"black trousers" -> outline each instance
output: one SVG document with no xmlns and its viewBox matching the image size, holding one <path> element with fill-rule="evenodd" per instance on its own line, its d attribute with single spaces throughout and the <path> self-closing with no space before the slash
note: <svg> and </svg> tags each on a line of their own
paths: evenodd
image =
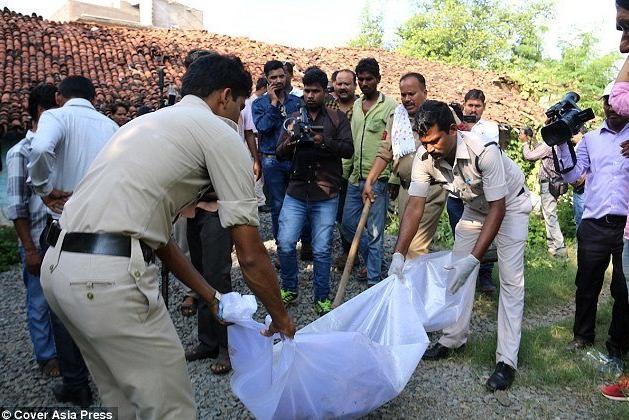
<svg viewBox="0 0 629 420">
<path fill-rule="evenodd" d="M 232 264 L 231 258 L 232 242 L 229 230 L 221 227 L 218 212 L 210 212 L 197 208 L 195 218 L 188 219 L 187 232 L 187 237 L 191 260 L 196 269 L 201 273 L 209 285 L 222 293 L 227 293 L 232 291 L 230 271 Z M 227 327 L 221 324 L 211 315 L 209 305 L 200 298 L 198 308 L 198 337 L 200 342 L 211 350 L 227 347 Z"/>
<path fill-rule="evenodd" d="M 609 329 L 606 345 L 610 355 L 620 356 L 629 350 L 629 310 L 628 293 L 622 266 L 623 234 L 626 218 L 615 216 L 610 216 L 599 219 L 583 219 L 577 233 L 578 244 L 576 284 L 577 288 L 575 301 L 576 305 L 575 320 L 573 330 L 575 338 L 580 338 L 590 342 L 594 342 L 598 298 L 603 285 L 605 272 L 611 259 L 613 267 L 611 286 L 611 295 L 614 300 L 611 323 Z"/>
<path fill-rule="evenodd" d="M 54 338 L 59 366 L 60 373 L 62 377 L 63 384 L 67 387 L 72 388 L 77 388 L 89 385 L 89 372 L 78 347 L 64 325 L 54 312 L 50 310 Z M 40 238 L 40 246 L 43 254 L 49 247 L 46 238 L 50 224 L 52 220 L 50 218 Z"/>
</svg>

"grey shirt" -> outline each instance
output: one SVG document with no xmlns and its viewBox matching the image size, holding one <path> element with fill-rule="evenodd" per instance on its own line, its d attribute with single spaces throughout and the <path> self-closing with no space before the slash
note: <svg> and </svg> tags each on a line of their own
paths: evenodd
<svg viewBox="0 0 629 420">
<path fill-rule="evenodd" d="M 530 143 L 524 143 L 523 148 L 523 155 L 526 160 L 533 161 L 541 160 L 541 165 L 538 175 L 539 182 L 546 181 L 560 176 L 555 169 L 552 152 L 552 148 L 543 142 L 535 144 L 532 147 Z"/>
</svg>

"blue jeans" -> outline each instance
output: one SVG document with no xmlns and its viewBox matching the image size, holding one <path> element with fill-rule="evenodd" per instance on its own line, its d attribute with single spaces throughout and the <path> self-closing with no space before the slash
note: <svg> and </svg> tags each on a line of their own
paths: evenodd
<svg viewBox="0 0 629 420">
<path fill-rule="evenodd" d="M 23 268 L 22 273 L 24 282 L 26 289 L 26 303 L 27 323 L 36 359 L 40 363 L 56 357 L 56 352 L 50 316 L 50 310 L 42 290 L 39 277 L 28 273 L 26 266 L 26 262 L 25 251 L 21 245 L 19 251 Z"/>
<path fill-rule="evenodd" d="M 581 223 L 584 207 L 584 193 L 578 194 L 573 192 L 573 212 L 575 220 L 576 229 L 577 231 Z"/>
<path fill-rule="evenodd" d="M 461 199 L 449 196 L 447 200 L 447 212 L 453 236 L 455 238 L 455 229 L 462 216 L 464 209 L 464 204 Z M 480 265 L 479 273 L 478 277 L 481 284 L 488 282 L 492 284 L 492 279 L 493 263 L 485 263 Z"/>
<path fill-rule="evenodd" d="M 314 273 L 314 295 L 315 301 L 328 299 L 330 291 L 330 277 L 332 242 L 336 214 L 339 200 L 338 196 L 331 199 L 320 201 L 303 201 L 286 194 L 279 218 L 278 248 L 281 268 L 282 289 L 297 292 L 298 288 L 298 269 L 295 246 L 304 226 L 308 220 L 311 226 Z"/>
<path fill-rule="evenodd" d="M 278 237 L 279 223 L 279 218 L 286 193 L 287 187 L 290 179 L 291 165 L 291 161 L 279 161 L 273 156 L 267 155 L 263 155 L 261 162 L 265 186 L 266 186 L 271 209 L 272 223 L 272 230 L 273 236 L 277 242 Z M 310 228 L 306 222 L 301 237 L 302 243 L 310 244 L 311 240 Z"/>
<path fill-rule="evenodd" d="M 386 218 L 389 198 L 388 185 L 387 180 L 378 180 L 373 187 L 373 191 L 376 196 L 376 201 L 372 203 L 369 215 L 360 242 L 360 251 L 367 268 L 368 283 L 371 285 L 375 284 L 381 280 L 382 262 L 384 251 L 383 247 Z M 351 241 L 355 234 L 357 226 L 359 222 L 363 207 L 362 192 L 365 181 L 360 181 L 358 186 L 348 183 L 342 223 L 344 234 L 348 241 Z"/>
</svg>

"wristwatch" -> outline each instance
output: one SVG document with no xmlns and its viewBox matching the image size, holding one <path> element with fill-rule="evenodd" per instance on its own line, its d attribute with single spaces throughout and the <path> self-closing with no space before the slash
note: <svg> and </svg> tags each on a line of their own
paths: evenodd
<svg viewBox="0 0 629 420">
<path fill-rule="evenodd" d="M 214 296 L 214 297 L 216 301 L 211 303 L 211 306 L 219 304 L 222 298 L 222 294 L 217 290 L 216 289 Z"/>
</svg>

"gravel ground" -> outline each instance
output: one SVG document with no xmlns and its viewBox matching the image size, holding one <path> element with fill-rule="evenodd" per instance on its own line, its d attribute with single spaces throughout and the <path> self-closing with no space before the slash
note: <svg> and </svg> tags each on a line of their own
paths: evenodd
<svg viewBox="0 0 629 420">
<path fill-rule="evenodd" d="M 450 360 L 436 362 L 421 362 L 406 388 L 400 396 L 369 415 L 369 418 L 483 418 L 521 417 L 526 418 L 591 418 L 600 415 L 601 398 L 592 390 L 579 390 L 563 389 L 560 394 L 554 389 L 523 387 L 516 386 L 500 400 L 484 390 L 484 383 L 494 366 L 487 366 L 480 369 Z M 0 377 L 0 405 L 57 406 L 52 393 L 52 387 L 57 381 L 42 379 L 32 355 L 30 339 L 27 332 L 24 305 L 25 294 L 18 266 L 0 275 L 4 298 L 0 300 L 0 360 L 3 371 Z M 229 376 L 213 376 L 209 370 L 210 360 L 192 362 L 188 367 L 195 392 L 200 418 L 247 418 L 251 415 L 230 390 Z M 302 265 L 300 279 L 300 302 L 289 310 L 298 326 L 302 327 L 315 319 L 312 303 L 312 265 Z M 196 318 L 183 318 L 177 309 L 184 292 L 176 280 L 172 280 L 170 289 L 171 315 L 184 346 L 196 344 Z M 529 317 L 526 321 L 527 325 L 549 324 L 572 313 L 571 304 L 542 315 Z M 472 323 L 472 335 L 495 331 L 495 315 L 475 316 Z M 270 254 L 275 255 L 275 246 L 269 234 L 270 216 L 263 213 L 261 233 Z M 235 290 L 248 294 L 234 256 L 235 263 L 232 272 Z M 346 300 L 367 288 L 361 283 L 350 280 Z M 341 273 L 334 271 L 332 290 L 336 290 Z M 394 237 L 386 240 L 387 250 L 393 249 Z"/>
</svg>

